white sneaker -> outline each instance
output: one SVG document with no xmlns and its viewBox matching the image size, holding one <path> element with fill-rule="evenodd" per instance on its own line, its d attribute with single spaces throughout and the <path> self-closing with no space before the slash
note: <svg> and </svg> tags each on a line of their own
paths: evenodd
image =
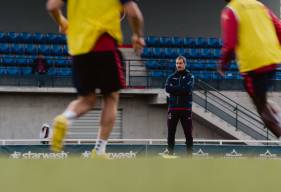
<svg viewBox="0 0 281 192">
<path fill-rule="evenodd" d="M 165 149 L 163 152 L 159 153 L 158 154 L 164 158 L 167 159 L 175 159 L 180 157 L 178 156 L 176 156 L 175 153 L 171 154 L 170 153 L 168 149 Z"/>
</svg>

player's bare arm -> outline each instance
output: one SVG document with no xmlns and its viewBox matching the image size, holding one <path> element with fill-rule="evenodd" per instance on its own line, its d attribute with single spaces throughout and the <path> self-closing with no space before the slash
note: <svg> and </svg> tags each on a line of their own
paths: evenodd
<svg viewBox="0 0 281 192">
<path fill-rule="evenodd" d="M 61 0 L 48 0 L 47 5 L 47 9 L 51 16 L 59 26 L 59 30 L 60 32 L 65 34 L 67 30 L 68 26 L 68 22 L 66 18 L 63 15 L 61 11 L 61 7 L 63 6 L 64 2 Z"/>
<path fill-rule="evenodd" d="M 143 31 L 144 21 L 143 16 L 140 10 L 135 2 L 131 1 L 124 5 L 124 9 L 126 16 L 127 14 L 128 20 L 133 31 L 132 40 L 133 47 L 137 54 L 138 53 L 139 53 L 141 49 L 145 46 L 145 42 L 143 38 Z"/>
</svg>

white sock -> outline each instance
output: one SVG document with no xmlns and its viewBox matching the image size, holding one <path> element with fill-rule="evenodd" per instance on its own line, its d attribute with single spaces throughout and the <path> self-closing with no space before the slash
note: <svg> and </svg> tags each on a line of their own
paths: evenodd
<svg viewBox="0 0 281 192">
<path fill-rule="evenodd" d="M 104 154 L 106 150 L 107 140 L 100 139 L 98 138 L 96 142 L 95 147 L 96 152 L 98 155 L 103 154 Z"/>
<path fill-rule="evenodd" d="M 69 122 L 69 124 L 71 124 L 73 120 L 77 117 L 77 114 L 75 112 L 68 110 L 67 110 L 62 114 Z"/>
</svg>

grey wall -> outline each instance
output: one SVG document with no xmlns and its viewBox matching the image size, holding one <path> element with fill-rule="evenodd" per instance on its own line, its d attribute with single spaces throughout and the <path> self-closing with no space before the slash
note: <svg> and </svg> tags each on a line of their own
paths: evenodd
<svg viewBox="0 0 281 192">
<path fill-rule="evenodd" d="M 221 10 L 225 4 L 223 0 L 164 0 L 140 0 L 139 4 L 144 14 L 145 20 L 146 35 L 171 36 L 212 36 L 216 37 L 220 36 L 220 23 L 219 19 Z M 57 28 L 53 21 L 49 17 L 45 9 L 45 0 L 29 0 L 25 1 L 21 0 L 1 0 L 0 13 L 0 31 L 13 31 L 20 32 L 24 31 L 31 32 L 57 32 Z M 263 0 L 263 2 L 269 6 L 279 16 L 279 0 Z M 129 33 L 128 26 L 125 21 L 124 26 L 125 41 L 129 42 Z"/>
<path fill-rule="evenodd" d="M 0 139 L 37 139 L 39 135 L 41 125 L 46 122 L 51 124 L 53 118 L 58 114 L 62 112 L 70 101 L 75 98 L 75 95 L 70 93 L 59 93 L 55 94 L 47 93 L 6 93 L 0 92 Z M 123 110 L 123 122 L 122 134 L 123 138 L 156 139 L 166 138 L 167 134 L 166 119 L 167 110 L 165 105 L 155 105 L 149 104 L 151 97 L 142 95 L 122 94 L 119 107 Z M 194 115 L 193 119 L 194 127 L 194 138 L 219 139 L 230 139 L 224 134 L 219 132 L 213 127 L 212 127 L 199 117 Z M 245 92 L 225 92 L 223 93 L 242 105 L 247 107 L 255 111 L 255 110 L 248 96 Z M 281 92 L 269 93 L 270 98 L 278 104 L 281 105 Z M 178 126 L 177 138 L 184 138 L 181 126 Z M 100 99 L 97 100 L 97 108 L 101 107 Z"/>
<path fill-rule="evenodd" d="M 43 94 L 27 93 L 0 93 L 0 139 L 38 139 L 40 130 L 43 123 L 47 123 L 51 124 L 53 118 L 64 110 L 67 105 L 75 96 L 74 94 L 53 94 L 47 93 Z M 167 110 L 165 105 L 151 105 L 147 103 L 150 99 L 146 96 L 128 95 L 122 95 L 120 102 L 120 108 L 123 109 L 123 121 L 122 134 L 123 138 L 129 138 L 150 139 L 148 138 L 161 139 L 167 137 L 166 116 Z M 221 139 L 226 137 L 216 132 L 210 127 L 195 116 L 194 121 L 194 137 L 198 138 Z M 178 128 L 177 138 L 183 138 L 183 132 L 180 126 Z M 98 99 L 97 108 L 101 107 L 100 99 Z"/>
<path fill-rule="evenodd" d="M 42 32 L 46 33 L 51 32 L 57 32 L 57 28 L 54 23 L 49 16 L 45 8 L 45 4 L 46 0 L 24 0 L 26 1 L 20 0 L 1 0 L 0 13 L 0 30 L 8 32 L 10 31 L 21 32 Z"/>
</svg>

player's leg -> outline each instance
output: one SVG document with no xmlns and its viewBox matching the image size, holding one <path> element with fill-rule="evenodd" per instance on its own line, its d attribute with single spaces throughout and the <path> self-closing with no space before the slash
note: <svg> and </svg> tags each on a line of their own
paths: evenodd
<svg viewBox="0 0 281 192">
<path fill-rule="evenodd" d="M 96 154 L 98 155 L 105 154 L 106 150 L 107 141 L 109 137 L 114 126 L 115 121 L 117 113 L 119 94 L 118 92 L 112 92 L 114 93 L 105 94 L 103 97 L 103 101 L 102 112 L 100 122 L 100 127 L 96 144 L 94 149 Z"/>
<path fill-rule="evenodd" d="M 92 157 L 96 157 L 97 155 L 104 156 L 106 155 L 106 149 L 107 141 L 110 135 L 113 128 L 117 112 L 118 107 L 119 95 L 119 90 L 125 87 L 125 83 L 122 66 L 123 66 L 121 53 L 117 50 L 112 51 L 100 52 L 96 52 L 96 65 L 98 66 L 99 72 L 97 75 L 97 87 L 100 88 L 103 99 L 102 112 L 100 122 L 100 128 L 95 147 L 92 153 Z"/>
<path fill-rule="evenodd" d="M 59 115 L 54 119 L 53 128 L 52 144 L 51 148 L 53 151 L 58 152 L 62 149 L 63 145 L 63 140 L 65 136 L 69 126 L 72 120 L 82 115 L 90 110 L 94 107 L 96 99 L 95 88 L 96 90 L 95 79 L 96 75 L 93 73 L 97 70 L 92 69 L 94 65 L 92 63 L 93 57 L 92 53 L 87 53 L 89 54 L 85 54 L 73 57 L 73 82 L 78 94 L 78 98 L 70 103 L 65 112 Z"/>
<path fill-rule="evenodd" d="M 266 126 L 267 126 L 276 137 L 280 137 L 281 135 L 281 129 L 280 124 L 278 118 L 272 109 L 271 105 L 267 101 L 267 91 L 269 87 L 270 87 L 272 82 L 271 80 L 274 74 L 274 72 L 269 72 L 267 73 L 257 74 L 253 73 L 246 75 L 244 81 L 246 89 L 252 100 L 257 109 L 257 110 Z"/>
<path fill-rule="evenodd" d="M 186 147 L 188 155 L 192 155 L 193 139 L 192 132 L 193 128 L 192 121 L 192 111 L 183 111 L 181 115 L 180 119 L 185 136 L 186 140 Z"/>
<path fill-rule="evenodd" d="M 63 146 L 63 139 L 64 139 L 67 132 L 68 128 L 72 121 L 74 119 L 84 114 L 93 108 L 95 104 L 96 99 L 96 95 L 93 93 L 86 96 L 80 96 L 75 100 L 70 103 L 65 112 L 59 115 L 54 119 L 53 128 L 52 145 L 51 147 L 52 151 L 57 152 L 61 151 Z"/>
</svg>

